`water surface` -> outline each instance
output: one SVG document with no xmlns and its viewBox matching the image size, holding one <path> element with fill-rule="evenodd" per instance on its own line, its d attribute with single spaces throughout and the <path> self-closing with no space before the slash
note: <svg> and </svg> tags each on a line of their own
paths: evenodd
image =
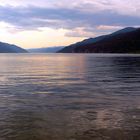
<svg viewBox="0 0 140 140">
<path fill-rule="evenodd" d="M 117 55 L 99 54 L 1 54 L 0 57 L 0 140 L 139 140 L 140 138 L 140 55 L 123 55 L 115 54 Z"/>
</svg>

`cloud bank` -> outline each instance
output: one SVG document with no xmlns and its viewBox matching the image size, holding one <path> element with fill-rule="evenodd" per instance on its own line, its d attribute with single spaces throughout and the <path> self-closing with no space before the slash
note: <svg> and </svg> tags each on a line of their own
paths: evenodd
<svg viewBox="0 0 140 140">
<path fill-rule="evenodd" d="M 62 29 L 60 28 L 72 30 L 71 32 L 66 34 L 68 36 L 90 36 L 98 34 L 103 34 L 107 32 L 111 32 L 127 26 L 136 26 L 140 25 L 140 1 L 138 0 L 109 0 L 76 0 L 78 1 L 73 0 L 69 1 L 70 0 L 63 0 L 59 1 L 55 0 L 42 0 L 40 1 L 36 0 L 32 1 L 22 0 L 5 0 L 0 2 L 0 21 L 10 25 L 17 30 L 39 30 L 39 28 L 46 27 L 56 29 Z"/>
</svg>

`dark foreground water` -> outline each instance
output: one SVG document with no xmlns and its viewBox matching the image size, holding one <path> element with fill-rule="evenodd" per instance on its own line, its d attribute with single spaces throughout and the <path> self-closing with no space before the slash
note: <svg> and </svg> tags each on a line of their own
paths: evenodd
<svg viewBox="0 0 140 140">
<path fill-rule="evenodd" d="M 1 54 L 0 57 L 0 140 L 140 140 L 140 55 L 113 55 L 77 54 L 35 54 Z"/>
</svg>

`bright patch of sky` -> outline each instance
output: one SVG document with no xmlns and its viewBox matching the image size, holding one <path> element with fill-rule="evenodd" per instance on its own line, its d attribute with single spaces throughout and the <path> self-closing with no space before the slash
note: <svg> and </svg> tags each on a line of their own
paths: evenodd
<svg viewBox="0 0 140 140">
<path fill-rule="evenodd" d="M 27 0 L 0 0 L 0 29 L 1 33 L 0 37 L 0 41 L 3 41 L 16 44 L 25 48 L 43 47 L 68 45 L 75 42 L 89 37 L 93 37 L 104 34 L 110 33 L 112 32 L 128 26 L 140 26 L 140 0 L 58 0 L 35 0 L 31 1 Z"/>
</svg>

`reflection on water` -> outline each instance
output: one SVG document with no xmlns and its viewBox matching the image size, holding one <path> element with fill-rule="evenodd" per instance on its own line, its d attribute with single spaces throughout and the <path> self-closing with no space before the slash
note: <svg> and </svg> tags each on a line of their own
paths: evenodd
<svg viewBox="0 0 140 140">
<path fill-rule="evenodd" d="M 140 138 L 140 59 L 139 55 L 109 55 L 77 54 L 79 55 L 73 54 L 52 54 L 48 55 L 32 54 L 24 54 L 20 55 L 14 54 L 0 55 L 0 133 L 0 140 L 139 140 Z"/>
</svg>

